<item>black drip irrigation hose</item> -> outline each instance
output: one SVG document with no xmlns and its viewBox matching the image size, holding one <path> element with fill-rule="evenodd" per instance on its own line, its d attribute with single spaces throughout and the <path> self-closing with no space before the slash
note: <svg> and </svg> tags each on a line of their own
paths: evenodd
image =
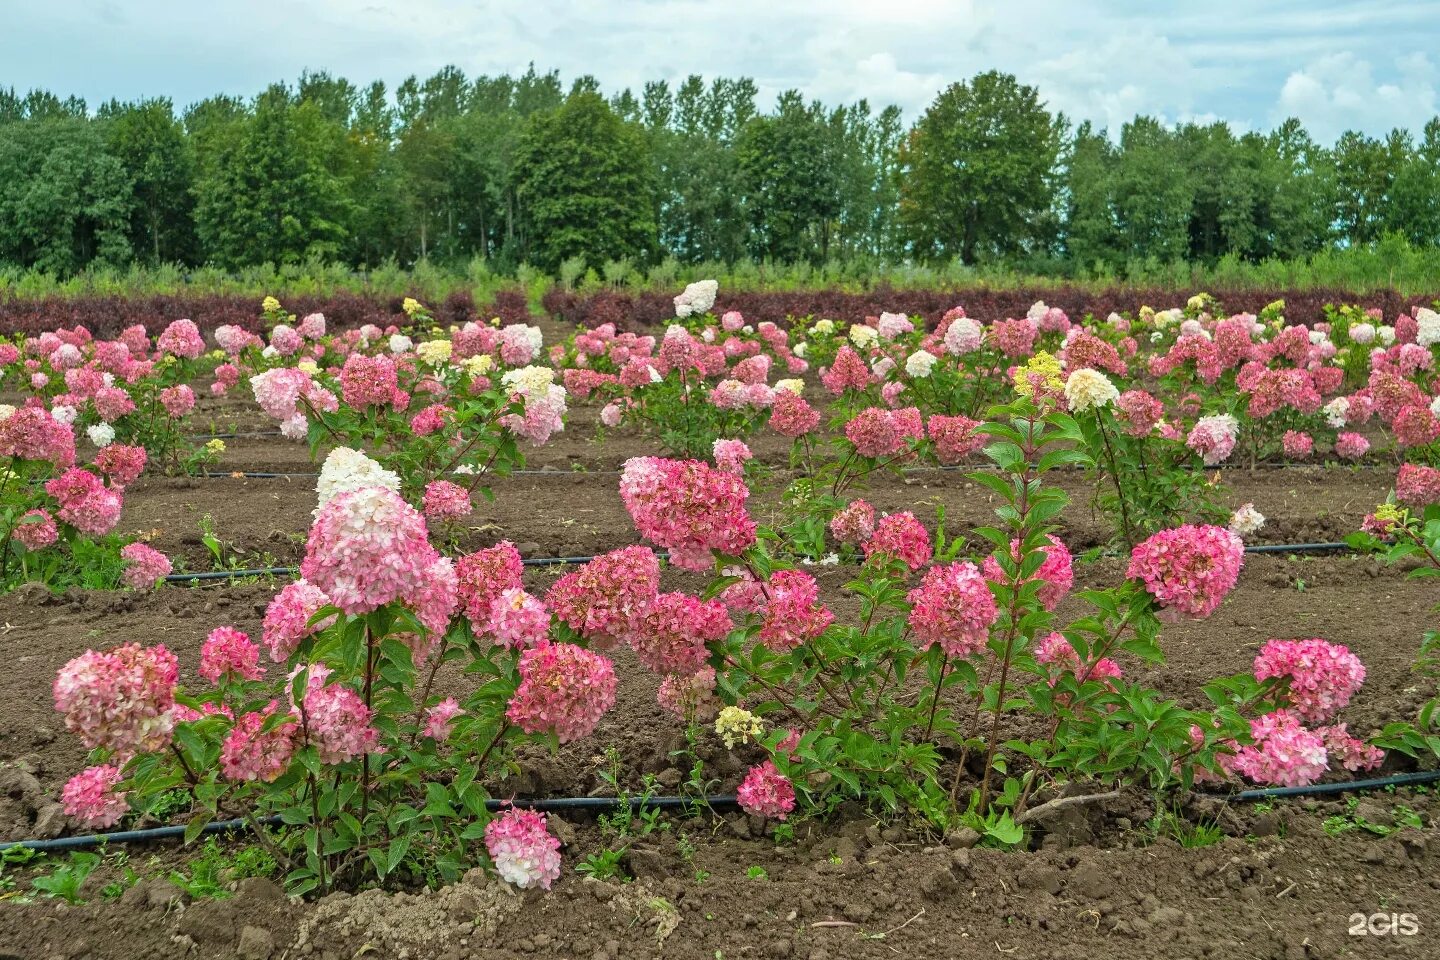
<svg viewBox="0 0 1440 960">
<path fill-rule="evenodd" d="M 297 567 L 274 566 L 241 570 L 170 574 L 164 578 L 166 583 L 185 583 L 225 581 L 268 576 L 293 576 L 299 573 Z M 1351 552 L 1357 549 L 1344 542 L 1320 542 L 1314 543 L 1257 545 L 1244 547 L 1244 552 L 1252 554 L 1273 554 L 1327 552 Z M 528 567 L 542 567 L 585 564 L 597 558 L 592 556 L 522 558 L 522 565 Z M 662 559 L 667 559 L 669 554 L 662 552 L 656 554 Z"/>
<path fill-rule="evenodd" d="M 295 576 L 300 572 L 298 567 L 276 566 L 241 570 L 170 574 L 164 578 L 166 583 L 183 583 L 232 580 L 266 576 Z M 583 564 L 595 559 L 595 556 L 573 556 L 571 557 L 543 557 L 522 559 L 522 565 L 528 567 L 542 567 Z M 661 552 L 656 555 L 662 559 L 668 559 L 668 553 Z"/>
<path fill-rule="evenodd" d="M 670 810 L 731 809 L 739 805 L 736 795 L 709 795 L 702 800 L 685 797 L 567 797 L 527 800 L 486 800 L 486 810 L 495 812 L 510 806 L 548 813 L 610 813 L 627 804 L 631 810 L 650 809 Z M 1201 791 L 1201 795 L 1236 801 L 1255 801 L 1373 791 L 1440 781 L 1440 770 L 1399 774 L 1388 777 L 1287 787 L 1262 788 L 1235 792 Z M 80 835 L 50 839 L 25 839 L 0 843 L 0 852 L 16 848 L 27 848 L 38 852 L 80 849 L 110 844 L 138 843 L 183 838 L 188 827 L 176 825 L 103 834 Z M 252 821 L 243 818 L 209 822 L 201 831 L 201 835 L 244 831 L 252 828 Z M 282 823 L 279 815 L 254 819 L 253 825 L 274 826 Z"/>
<path fill-rule="evenodd" d="M 1394 775 L 1389 777 L 1296 786 L 1261 788 L 1228 793 L 1216 791 L 1203 791 L 1205 795 L 1243 801 L 1254 801 L 1268 799 L 1334 795 L 1349 792 L 1362 792 L 1385 789 L 1393 787 L 1423 784 L 1440 781 L 1440 770 L 1433 770 Z"/>
<path fill-rule="evenodd" d="M 511 806 L 541 812 L 563 813 L 568 812 L 610 813 L 627 804 L 632 811 L 643 809 L 684 810 L 735 808 L 738 802 L 735 795 L 711 795 L 700 799 L 685 797 L 567 797 L 543 799 L 486 800 L 486 810 L 495 812 Z M 124 844 L 183 838 L 187 830 L 185 825 L 170 826 L 50 839 L 26 839 L 0 843 L 0 852 L 15 848 L 26 848 L 40 852 L 81 849 L 109 844 Z M 252 821 L 244 818 L 209 822 L 201 831 L 201 835 L 247 831 L 252 828 Z M 254 819 L 253 824 L 263 826 L 277 826 L 283 821 L 280 816 L 268 816 Z"/>
</svg>

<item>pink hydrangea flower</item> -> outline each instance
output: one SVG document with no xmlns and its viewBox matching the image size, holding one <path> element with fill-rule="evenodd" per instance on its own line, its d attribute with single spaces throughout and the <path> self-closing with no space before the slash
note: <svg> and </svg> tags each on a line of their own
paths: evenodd
<svg viewBox="0 0 1440 960">
<path fill-rule="evenodd" d="M 488 623 L 488 631 L 498 644 L 517 651 L 547 643 L 550 624 L 550 614 L 544 603 L 519 587 L 511 587 L 504 590 L 492 601 Z"/>
<path fill-rule="evenodd" d="M 309 622 L 320 609 L 329 605 L 330 601 L 325 592 L 302 577 L 286 585 L 271 601 L 267 607 L 263 622 L 263 638 L 273 662 L 284 662 L 292 655 L 304 639 L 334 623 L 334 616 L 312 626 Z"/>
<path fill-rule="evenodd" d="M 183 384 L 162 389 L 159 395 L 160 401 L 169 416 L 176 419 L 183 417 L 194 409 L 196 401 L 195 394 L 190 386 Z"/>
<path fill-rule="evenodd" d="M 1361 459 L 1367 454 L 1370 448 L 1370 443 L 1364 436 L 1353 432 L 1345 432 L 1338 435 L 1335 444 L 1335 453 L 1343 459 L 1354 461 Z"/>
<path fill-rule="evenodd" d="M 136 542 L 126 545 L 121 551 L 121 556 L 127 562 L 122 576 L 126 585 L 135 590 L 146 590 L 153 589 L 159 580 L 171 574 L 172 564 L 167 556 L 143 543 Z"/>
<path fill-rule="evenodd" d="M 373 711 L 356 691 L 337 683 L 327 685 L 329 670 L 319 665 L 310 665 L 305 695 L 295 710 L 299 720 L 297 735 L 304 737 L 307 743 L 315 747 L 321 762 L 327 764 L 344 763 L 379 750 L 379 734 L 371 725 Z"/>
<path fill-rule="evenodd" d="M 65 813 L 89 828 L 107 828 L 119 823 L 129 809 L 125 793 L 114 788 L 124 779 L 120 768 L 112 763 L 89 767 L 72 777 L 62 789 L 62 802 Z"/>
<path fill-rule="evenodd" d="M 557 643 L 528 649 L 521 654 L 518 666 L 521 682 L 509 705 L 506 715 L 508 720 L 527 733 L 554 733 L 562 744 L 588 736 L 616 700 L 617 681 L 611 662 L 603 656 L 570 644 Z"/>
<path fill-rule="evenodd" d="M 492 605 L 497 598 L 507 590 L 521 587 L 523 571 L 522 559 L 511 541 L 502 541 L 494 546 L 460 557 L 455 564 L 461 609 L 476 633 L 483 633 L 488 629 Z"/>
<path fill-rule="evenodd" d="M 548 891 L 561 872 L 560 840 L 548 832 L 546 814 L 511 807 L 499 814 L 485 826 L 485 839 L 487 850 L 501 878 L 522 889 L 538 886 Z"/>
<path fill-rule="evenodd" d="M 745 463 L 752 458 L 751 450 L 743 441 L 737 440 L 717 439 L 713 446 L 713 455 L 718 469 L 739 476 L 743 476 Z"/>
<path fill-rule="evenodd" d="M 264 669 L 259 663 L 259 647 L 243 632 L 231 626 L 222 626 L 211 631 L 201 650 L 199 672 L 202 677 L 217 685 L 224 675 L 253 681 L 263 678 Z"/>
<path fill-rule="evenodd" d="M 844 434 L 860 456 L 879 459 L 891 456 L 904 449 L 905 441 L 889 410 L 876 407 L 870 407 L 861 411 L 845 425 Z"/>
<path fill-rule="evenodd" d="M 1054 668 L 1050 674 L 1050 686 L 1054 686 L 1062 674 L 1069 673 L 1079 681 L 1099 680 L 1105 682 L 1122 677 L 1123 672 L 1119 665 L 1111 658 L 1102 658 L 1087 666 L 1081 660 L 1078 653 L 1068 639 L 1058 632 L 1052 632 L 1036 645 L 1034 657 L 1037 663 Z"/>
<path fill-rule="evenodd" d="M 435 480 L 426 485 L 423 497 L 424 516 L 429 520 L 439 522 L 469 515 L 473 508 L 468 490 L 452 482 L 444 480 Z"/>
<path fill-rule="evenodd" d="M 620 483 L 620 494 L 641 536 L 671 551 L 671 563 L 683 569 L 703 571 L 711 565 L 713 552 L 736 556 L 755 542 L 755 525 L 744 506 L 750 492 L 741 479 L 700 462 L 646 457 L 627 460 Z"/>
<path fill-rule="evenodd" d="M 1282 445 L 1285 456 L 1292 459 L 1306 459 L 1312 454 L 1314 443 L 1313 438 L 1307 433 L 1300 431 L 1286 430 L 1282 438 Z"/>
<path fill-rule="evenodd" d="M 926 426 L 928 435 L 934 444 L 938 461 L 943 465 L 954 465 L 981 448 L 986 440 L 986 436 L 976 432 L 980 422 L 964 416 L 947 416 L 936 414 L 930 417 Z"/>
<path fill-rule="evenodd" d="M 112 443 L 99 451 L 95 457 L 94 464 L 114 485 L 121 487 L 127 486 L 137 480 L 143 471 L 148 459 L 147 452 L 144 447 Z"/>
<path fill-rule="evenodd" d="M 923 525 L 908 511 L 885 515 L 877 525 L 873 536 L 865 542 L 863 549 L 867 559 L 877 554 L 902 560 L 913 572 L 930 560 L 933 550 L 928 533 Z"/>
<path fill-rule="evenodd" d="M 595 558 L 577 570 L 563 576 L 554 583 L 546 595 L 547 604 L 560 620 L 583 637 L 600 647 L 612 645 L 625 634 L 632 619 L 640 615 L 656 598 L 660 579 L 658 561 L 653 551 L 643 546 L 632 546 L 613 551 Z"/>
<path fill-rule="evenodd" d="M 1406 463 L 1399 468 L 1395 484 L 1396 499 L 1407 506 L 1419 508 L 1440 502 L 1440 469 L 1423 465 Z"/>
<path fill-rule="evenodd" d="M 833 620 L 833 615 L 819 600 L 818 585 L 812 576 L 800 570 L 780 570 L 771 574 L 766 589 L 767 599 L 759 640 L 767 647 L 778 652 L 786 652 L 820 636 Z"/>
<path fill-rule="evenodd" d="M 1133 549 L 1126 576 L 1142 580 L 1145 588 L 1161 606 L 1195 618 L 1206 618 L 1216 609 L 1237 582 L 1244 556 L 1243 542 L 1231 531 L 1212 525 L 1184 525 L 1156 533 Z"/>
<path fill-rule="evenodd" d="M 1338 764 L 1351 772 L 1375 769 L 1384 761 L 1384 751 L 1350 735 L 1345 723 L 1318 728 L 1318 732 L 1324 737 L 1331 765 Z"/>
<path fill-rule="evenodd" d="M 179 319 L 170 323 L 158 338 L 156 344 L 158 349 L 180 358 L 189 359 L 196 359 L 204 352 L 205 344 L 197 326 L 190 319 Z"/>
<path fill-rule="evenodd" d="M 1254 661 L 1254 675 L 1259 681 L 1275 678 L 1288 680 L 1288 697 L 1290 709 L 1303 720 L 1313 723 L 1327 720 L 1346 705 L 1363 683 L 1366 673 L 1363 663 L 1344 645 L 1329 643 L 1319 637 L 1299 640 L 1268 640 Z"/>
<path fill-rule="evenodd" d="M 75 437 L 72 427 L 57 420 L 49 411 L 38 407 L 21 407 L 0 421 L 0 457 L 27 460 L 47 461 L 61 468 L 69 468 L 75 462 Z"/>
<path fill-rule="evenodd" d="M 795 439 L 810 433 L 818 427 L 822 416 L 802 397 L 788 390 L 776 390 L 768 425 L 781 435 Z"/>
<path fill-rule="evenodd" d="M 737 790 L 737 800 L 742 810 L 751 815 L 783 821 L 795 807 L 796 799 L 793 785 L 787 777 L 780 773 L 772 761 L 768 760 L 751 768 Z"/>
<path fill-rule="evenodd" d="M 823 384 L 830 393 L 838 396 L 849 390 L 865 390 L 870 384 L 872 376 L 864 361 L 850 346 L 846 345 L 840 348 L 830 368 L 822 373 L 821 378 Z"/>
<path fill-rule="evenodd" d="M 657 702 L 665 710 L 683 719 L 704 721 L 714 716 L 720 707 L 715 692 L 717 678 L 715 670 L 706 664 L 693 674 L 670 674 L 662 682 L 657 693 Z"/>
<path fill-rule="evenodd" d="M 366 487 L 334 497 L 321 507 L 308 541 L 306 555 L 301 566 L 301 575 L 326 593 L 331 603 L 349 615 L 365 614 L 397 600 L 410 600 L 430 586 L 431 568 L 439 556 L 429 542 L 424 517 L 394 492 L 382 487 Z"/>
<path fill-rule="evenodd" d="M 362 409 L 372 406 L 385 406 L 393 403 L 398 389 L 396 361 L 385 355 L 366 356 L 354 352 L 347 357 L 340 374 L 341 396 L 346 404 L 357 409 Z"/>
<path fill-rule="evenodd" d="M 656 673 L 693 673 L 699 670 L 709 656 L 707 644 L 723 639 L 734 628 L 727 609 L 720 600 L 703 600 L 678 591 L 656 595 L 644 609 L 633 617 L 627 639 L 640 661 Z"/>
<path fill-rule="evenodd" d="M 1228 771 L 1242 775 L 1259 784 L 1272 784 L 1282 786 L 1300 786 L 1313 783 L 1325 773 L 1329 760 L 1324 735 L 1305 727 L 1297 717 L 1285 710 L 1278 710 L 1250 721 L 1251 734 L 1254 744 L 1237 747 L 1233 756 L 1222 758 L 1221 765 Z"/>
<path fill-rule="evenodd" d="M 1234 417 L 1224 414 L 1201 418 L 1191 430 L 1186 440 L 1187 446 L 1201 455 L 1206 466 L 1214 466 L 1226 460 L 1233 451 L 1238 433 L 1238 423 Z"/>
<path fill-rule="evenodd" d="M 230 780 L 272 782 L 280 777 L 288 767 L 297 745 L 298 724 L 288 716 L 268 731 L 261 731 L 267 719 L 279 710 L 279 704 L 272 700 L 264 709 L 241 715 L 221 745 L 220 764 L 222 775 Z"/>
<path fill-rule="evenodd" d="M 998 618 L 999 611 L 984 574 L 972 563 L 966 561 L 932 567 L 927 571 L 919 586 L 908 593 L 907 598 L 911 606 L 908 622 L 920 647 L 927 649 L 938 644 L 948 657 L 967 657 L 983 649 L 989 637 L 989 631 Z"/>
<path fill-rule="evenodd" d="M 1127 434 L 1138 437 L 1148 436 L 1163 418 L 1164 414 L 1163 404 L 1144 390 L 1135 389 L 1123 392 L 1115 402 L 1115 413 Z"/>
<path fill-rule="evenodd" d="M 98 536 L 109 532 L 118 521 L 122 506 L 121 496 L 115 490 L 105 487 L 100 478 L 87 470 L 72 468 L 47 482 L 44 489 L 60 503 L 59 519 L 84 533 Z"/>
<path fill-rule="evenodd" d="M 841 543 L 861 546 L 874 535 L 876 518 L 873 506 L 863 499 L 856 499 L 835 514 L 829 525 L 830 532 Z"/>
<path fill-rule="evenodd" d="M 443 700 L 431 707 L 426 711 L 423 735 L 437 741 L 444 741 L 448 739 L 452 731 L 452 723 L 456 718 L 466 713 L 452 696 Z"/>
<path fill-rule="evenodd" d="M 163 749 L 170 742 L 173 726 L 174 689 L 178 678 L 178 662 L 163 644 L 148 648 L 127 644 L 105 652 L 90 651 L 68 662 L 58 673 L 53 688 L 55 709 L 63 715 L 66 728 L 79 736 L 86 747 L 111 750 L 121 761 L 135 754 Z"/>
<path fill-rule="evenodd" d="M 1046 555 L 1038 571 L 1024 582 L 1039 581 L 1041 585 L 1037 596 L 1045 611 L 1053 611 L 1069 592 L 1073 584 L 1073 561 L 1070 552 L 1063 542 L 1053 535 L 1047 535 L 1049 543 L 1038 548 Z M 998 560 L 993 556 L 986 556 L 983 565 L 983 571 L 987 580 L 997 583 L 1010 583 L 1010 577 L 1005 574 Z M 1011 558 L 1019 562 L 1020 546 L 1019 540 L 1011 540 Z"/>
<path fill-rule="evenodd" d="M 33 551 L 41 549 L 58 541 L 58 530 L 55 520 L 48 511 L 41 509 L 33 509 L 21 516 L 14 529 L 14 538 L 29 550 Z"/>
</svg>

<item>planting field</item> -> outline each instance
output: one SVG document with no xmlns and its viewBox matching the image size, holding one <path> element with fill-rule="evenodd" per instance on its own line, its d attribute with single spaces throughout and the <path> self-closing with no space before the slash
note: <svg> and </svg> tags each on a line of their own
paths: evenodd
<svg viewBox="0 0 1440 960">
<path fill-rule="evenodd" d="M 243 330 L 126 332 L 128 359 L 96 339 L 31 337 L 7 360 L 0 451 L 7 456 L 0 732 L 0 843 L 189 824 L 197 835 L 68 851 L 5 851 L 0 878 L 0 958 L 321 957 L 1247 957 L 1436 956 L 1440 924 L 1439 784 L 1326 793 L 1323 785 L 1431 771 L 1440 752 L 1431 653 L 1440 516 L 1435 370 L 1440 318 L 1429 311 L 1232 314 L 1202 297 L 1169 314 L 975 316 L 947 309 L 833 325 L 751 326 L 694 288 L 675 298 L 676 326 L 580 332 L 568 323 L 448 326 L 409 303 L 391 331 L 338 331 L 270 305 Z M 484 802 L 620 797 L 618 807 L 528 816 Z M 262 829 L 199 834 L 205 823 L 268 816 Z M 1241 799 L 1238 790 L 1321 787 L 1318 792 Z"/>
</svg>

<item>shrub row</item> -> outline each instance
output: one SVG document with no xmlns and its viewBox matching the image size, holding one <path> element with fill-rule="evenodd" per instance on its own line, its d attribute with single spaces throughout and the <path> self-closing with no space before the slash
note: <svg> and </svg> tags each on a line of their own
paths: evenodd
<svg viewBox="0 0 1440 960">
<path fill-rule="evenodd" d="M 1158 310 L 1182 305 L 1191 292 L 1171 289 L 1114 287 L 1098 290 L 1077 286 L 1009 289 L 977 288 L 947 290 L 899 289 L 881 286 L 867 292 L 850 292 L 834 289 L 786 292 L 727 292 L 722 288 L 713 310 L 717 314 L 737 309 L 752 321 L 783 321 L 788 317 L 825 317 L 840 322 L 859 322 L 885 311 L 923 316 L 933 324 L 950 308 L 962 304 L 969 315 L 983 320 L 1022 316 L 1037 299 L 1061 308 L 1077 320 L 1087 313 L 1103 318 L 1111 312 L 1134 312 L 1146 304 Z M 661 293 L 606 290 L 584 296 L 557 286 L 545 293 L 542 306 L 553 317 L 592 328 L 610 321 L 622 329 L 666 324 L 675 317 L 671 296 Z M 1406 297 L 1392 290 L 1361 294 L 1341 288 L 1256 290 L 1209 290 L 1231 311 L 1257 312 L 1278 298 L 1287 302 L 1286 316 L 1295 322 L 1312 322 L 1321 318 L 1326 303 L 1357 303 L 1382 309 L 1387 318 L 1435 297 Z"/>
<path fill-rule="evenodd" d="M 260 322 L 260 304 L 255 297 L 226 294 L 182 294 L 120 295 L 0 299 L 0 334 L 32 334 L 61 327 L 86 326 L 99 337 L 113 337 L 130 325 L 142 324 L 154 335 L 175 319 L 190 318 L 205 332 L 227 323 L 256 331 Z M 334 330 L 372 323 L 382 327 L 404 321 L 403 297 L 337 292 L 328 296 L 299 296 L 285 299 L 284 306 L 298 317 L 320 311 Z M 504 322 L 534 322 L 523 290 L 500 290 L 490 303 L 477 305 L 470 291 L 453 291 L 440 303 L 430 305 L 435 319 L 444 326 L 481 317 L 500 316 Z"/>
</svg>

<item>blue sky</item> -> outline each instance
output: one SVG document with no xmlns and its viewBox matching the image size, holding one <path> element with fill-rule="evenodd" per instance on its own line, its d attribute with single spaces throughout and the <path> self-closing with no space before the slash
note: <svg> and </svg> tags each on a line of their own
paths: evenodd
<svg viewBox="0 0 1440 960">
<path fill-rule="evenodd" d="M 867 97 L 873 104 L 896 103 L 913 119 L 945 84 L 994 67 L 1037 85 L 1051 107 L 1110 128 L 1141 111 L 1170 120 L 1225 119 L 1238 130 L 1267 129 L 1290 114 L 1301 118 L 1317 138 L 1328 141 L 1348 127 L 1378 135 L 1397 125 L 1417 129 L 1440 108 L 1440 0 L 1378 2 L 1218 0 L 1196 3 L 1073 0 L 527 0 L 518 3 L 439 0 L 8 0 L 0 46 L 0 84 L 80 94 L 93 106 L 112 96 L 168 95 L 181 106 L 217 92 L 250 95 L 277 78 L 294 79 L 306 67 L 389 84 L 454 63 L 470 74 L 522 71 L 530 60 L 565 77 L 592 72 L 609 92 L 656 78 L 748 74 L 760 85 L 763 105 L 790 86 L 831 103 Z"/>
</svg>

